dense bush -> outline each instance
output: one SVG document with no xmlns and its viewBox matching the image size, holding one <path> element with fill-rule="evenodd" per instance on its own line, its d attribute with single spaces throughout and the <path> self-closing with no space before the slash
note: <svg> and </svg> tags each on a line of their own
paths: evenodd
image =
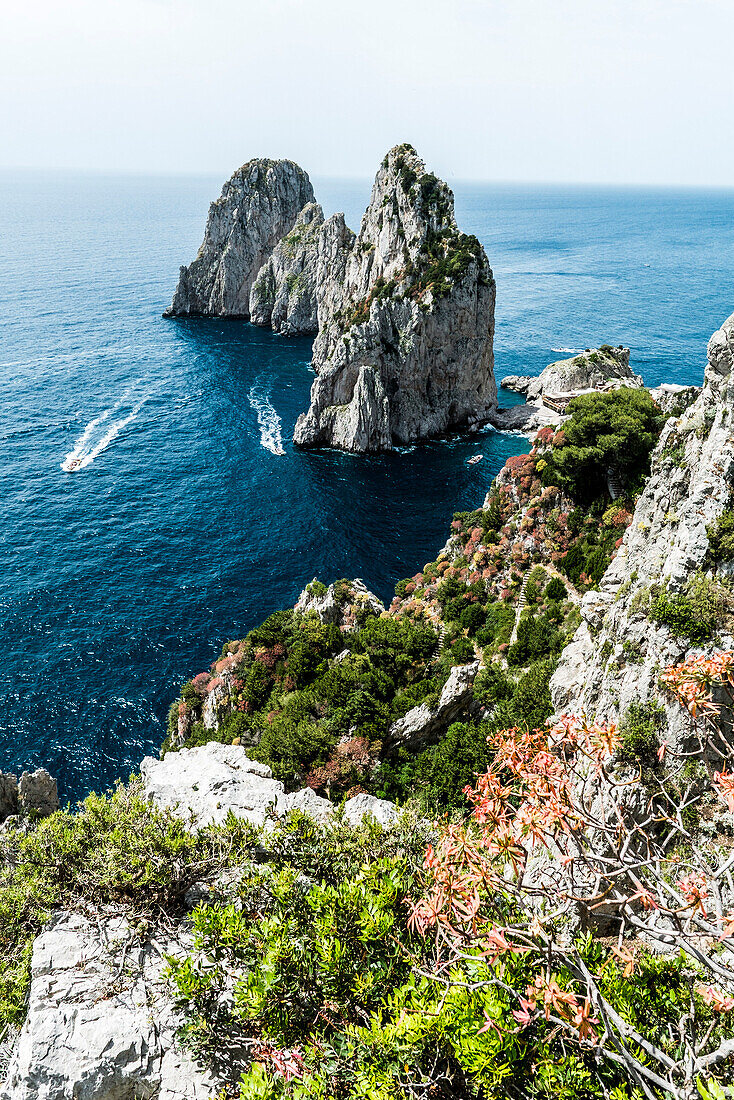
<svg viewBox="0 0 734 1100">
<path fill-rule="evenodd" d="M 731 612 L 732 596 L 729 591 L 701 572 L 689 579 L 683 595 L 670 594 L 667 590 L 661 590 L 653 597 L 649 611 L 650 619 L 666 626 L 676 635 L 687 638 L 697 644 L 712 638 Z"/>
</svg>

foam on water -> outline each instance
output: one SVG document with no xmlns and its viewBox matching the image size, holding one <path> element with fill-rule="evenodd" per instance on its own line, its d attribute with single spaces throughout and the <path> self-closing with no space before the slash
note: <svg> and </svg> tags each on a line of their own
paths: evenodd
<svg viewBox="0 0 734 1100">
<path fill-rule="evenodd" d="M 257 382 L 249 391 L 248 398 L 250 405 L 257 415 L 258 424 L 260 431 L 260 442 L 262 447 L 274 454 L 281 456 L 286 453 L 283 447 L 281 419 L 268 397 L 264 396 Z"/>
<path fill-rule="evenodd" d="M 65 457 L 60 468 L 66 472 L 77 472 L 90 466 L 94 461 L 115 439 L 125 427 L 135 419 L 145 400 L 137 403 L 128 414 L 113 422 L 100 436 L 98 430 L 101 425 L 105 425 L 113 413 L 117 411 L 125 402 L 124 396 L 101 414 L 89 421 L 82 433 L 76 441 L 73 448 Z"/>
</svg>

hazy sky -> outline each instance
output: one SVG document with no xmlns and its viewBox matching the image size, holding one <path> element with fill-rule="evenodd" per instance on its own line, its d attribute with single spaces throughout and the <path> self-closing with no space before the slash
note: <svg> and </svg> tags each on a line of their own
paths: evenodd
<svg viewBox="0 0 734 1100">
<path fill-rule="evenodd" d="M 734 185 L 734 62 L 734 3 L 730 0 L 451 0 L 309 0 L 3 0 L 0 21 L 0 165 L 146 171 L 229 172 L 253 155 L 289 156 L 314 175 L 371 176 L 385 151 L 398 141 L 411 141 L 435 171 L 449 178 Z"/>
</svg>

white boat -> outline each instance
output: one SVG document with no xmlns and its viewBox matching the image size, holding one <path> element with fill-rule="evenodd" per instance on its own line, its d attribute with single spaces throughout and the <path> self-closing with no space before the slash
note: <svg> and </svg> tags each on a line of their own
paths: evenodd
<svg viewBox="0 0 734 1100">
<path fill-rule="evenodd" d="M 477 454 L 467 460 L 467 464 L 471 465 L 476 464 L 483 460 L 483 454 Z"/>
<path fill-rule="evenodd" d="M 66 467 L 67 472 L 71 472 L 75 470 L 80 466 L 82 460 L 80 456 L 71 460 Z"/>
</svg>

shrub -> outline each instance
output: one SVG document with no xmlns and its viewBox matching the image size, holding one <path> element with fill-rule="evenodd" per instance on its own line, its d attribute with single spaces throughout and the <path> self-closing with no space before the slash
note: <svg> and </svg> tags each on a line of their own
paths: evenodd
<svg viewBox="0 0 734 1100">
<path fill-rule="evenodd" d="M 688 581 L 684 595 L 672 595 L 664 589 L 655 595 L 650 606 L 649 615 L 652 620 L 667 626 L 675 635 L 685 637 L 698 644 L 712 638 L 730 610 L 731 604 L 731 594 L 710 578 L 698 572 Z"/>
<path fill-rule="evenodd" d="M 714 524 L 710 525 L 707 529 L 709 540 L 709 553 L 715 562 L 728 562 L 734 560 L 734 510 L 729 510 L 724 512 Z"/>
<path fill-rule="evenodd" d="M 178 909 L 189 886 L 219 869 L 241 860 L 252 842 L 254 832 L 248 824 L 231 819 L 226 828 L 210 828 L 192 834 L 178 818 L 152 808 L 142 795 L 139 783 L 133 782 L 106 795 L 90 794 L 76 811 L 61 811 L 37 823 L 30 831 L 10 829 L 0 834 L 0 954 L 4 962 L 0 979 L 0 1036 L 5 1025 L 19 1023 L 24 1013 L 32 940 L 55 908 L 80 904 L 97 906 L 124 905 L 131 913 L 152 918 Z"/>
<path fill-rule="evenodd" d="M 555 576 L 551 578 L 544 590 L 544 597 L 546 600 L 561 601 L 567 597 L 567 590 L 561 579 Z"/>
</svg>

